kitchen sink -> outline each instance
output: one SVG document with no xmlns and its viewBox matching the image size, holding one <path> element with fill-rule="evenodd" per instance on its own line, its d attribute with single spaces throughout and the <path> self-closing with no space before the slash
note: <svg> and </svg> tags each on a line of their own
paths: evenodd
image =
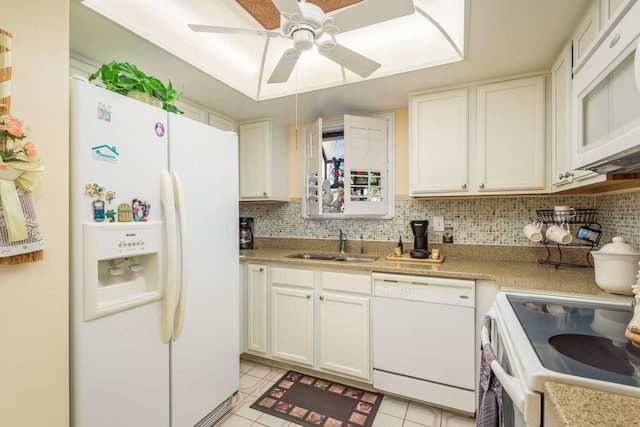
<svg viewBox="0 0 640 427">
<path fill-rule="evenodd" d="M 379 257 L 367 256 L 352 256 L 327 254 L 311 253 L 299 253 L 286 256 L 289 258 L 301 259 L 310 260 L 315 260 L 334 261 L 352 263 L 366 263 L 376 261 Z"/>
<path fill-rule="evenodd" d="M 341 256 L 333 259 L 333 261 L 347 262 L 354 263 L 365 263 L 377 261 L 378 257 L 365 257 L 345 256 Z"/>
<path fill-rule="evenodd" d="M 326 254 L 303 253 L 298 253 L 300 254 L 295 254 L 289 255 L 286 257 L 291 258 L 301 259 L 314 260 L 333 260 L 337 257 L 336 255 Z"/>
</svg>

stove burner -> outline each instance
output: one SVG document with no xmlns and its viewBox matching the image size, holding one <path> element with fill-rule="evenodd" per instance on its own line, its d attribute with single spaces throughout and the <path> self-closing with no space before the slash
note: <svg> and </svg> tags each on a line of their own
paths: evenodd
<svg viewBox="0 0 640 427">
<path fill-rule="evenodd" d="M 629 376 L 634 373 L 634 367 L 629 361 L 627 355 L 629 344 L 622 341 L 615 341 L 607 338 L 595 336 L 578 334 L 561 334 L 549 337 L 549 342 L 553 348 L 567 357 L 595 368 L 622 375 Z M 636 354 L 640 357 L 640 348 Z"/>
</svg>

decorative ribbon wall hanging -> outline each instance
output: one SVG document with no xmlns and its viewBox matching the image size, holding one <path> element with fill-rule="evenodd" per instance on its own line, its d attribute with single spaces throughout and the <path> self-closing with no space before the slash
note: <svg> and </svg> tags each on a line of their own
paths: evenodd
<svg viewBox="0 0 640 427">
<path fill-rule="evenodd" d="M 28 140 L 21 121 L 10 115 L 11 87 L 11 33 L 0 29 L 0 264 L 16 264 L 42 260 L 44 244 L 40 231 L 31 193 L 42 177 L 45 165 L 38 159 L 35 145 Z"/>
</svg>

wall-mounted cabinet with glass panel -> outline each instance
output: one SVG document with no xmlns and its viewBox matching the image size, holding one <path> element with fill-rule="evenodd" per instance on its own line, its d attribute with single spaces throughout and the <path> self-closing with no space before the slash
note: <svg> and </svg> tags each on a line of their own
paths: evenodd
<svg viewBox="0 0 640 427">
<path fill-rule="evenodd" d="M 393 191 L 392 174 L 389 168 L 393 154 L 393 114 L 374 117 L 344 116 L 344 120 L 326 123 L 321 119 L 303 131 L 304 144 L 305 190 L 303 200 L 303 217 L 340 218 L 357 217 L 389 218 L 393 216 Z"/>
</svg>

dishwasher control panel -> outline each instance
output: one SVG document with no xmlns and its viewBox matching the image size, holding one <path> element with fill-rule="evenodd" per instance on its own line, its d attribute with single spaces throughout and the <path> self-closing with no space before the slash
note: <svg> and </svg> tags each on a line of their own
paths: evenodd
<svg viewBox="0 0 640 427">
<path fill-rule="evenodd" d="M 469 307 L 475 307 L 475 280 L 419 276 L 399 275 L 393 274 L 373 273 L 373 295 L 377 297 L 446 304 Z"/>
</svg>

